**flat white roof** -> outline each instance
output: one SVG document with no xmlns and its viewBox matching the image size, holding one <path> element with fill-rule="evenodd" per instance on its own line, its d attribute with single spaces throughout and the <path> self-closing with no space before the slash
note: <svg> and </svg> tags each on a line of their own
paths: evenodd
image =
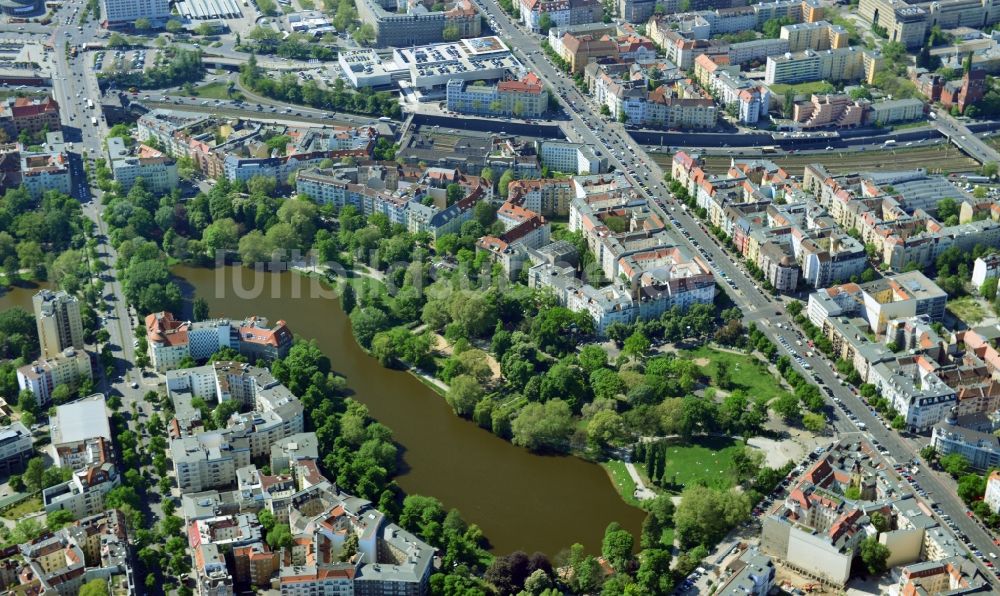
<svg viewBox="0 0 1000 596">
<path fill-rule="evenodd" d="M 79 400 L 56 407 L 56 413 L 51 428 L 51 438 L 54 445 L 84 441 L 91 438 L 102 437 L 110 441 L 110 428 L 105 399 L 103 394 L 96 394 Z"/>
</svg>

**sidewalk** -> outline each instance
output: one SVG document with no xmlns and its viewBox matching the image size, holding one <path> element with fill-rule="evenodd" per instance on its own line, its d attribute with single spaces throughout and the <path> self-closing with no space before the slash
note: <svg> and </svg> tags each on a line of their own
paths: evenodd
<svg viewBox="0 0 1000 596">
<path fill-rule="evenodd" d="M 636 488 L 633 495 L 637 500 L 649 500 L 656 497 L 656 493 L 647 487 L 646 487 L 635 466 L 632 462 L 626 460 L 625 463 L 626 468 L 630 476 L 636 485 Z"/>
</svg>

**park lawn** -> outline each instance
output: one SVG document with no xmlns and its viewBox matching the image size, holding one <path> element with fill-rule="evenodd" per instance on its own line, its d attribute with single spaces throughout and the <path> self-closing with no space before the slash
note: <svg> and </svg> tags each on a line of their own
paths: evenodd
<svg viewBox="0 0 1000 596">
<path fill-rule="evenodd" d="M 964 297 L 949 301 L 946 308 L 968 325 L 972 326 L 977 324 L 984 320 L 987 314 L 982 306 L 976 299 L 969 296 L 962 296 Z"/>
<path fill-rule="evenodd" d="M 703 480 L 710 487 L 728 488 L 737 484 L 733 468 L 733 456 L 744 448 L 744 442 L 723 437 L 702 437 L 691 441 L 690 444 L 668 444 L 666 450 L 665 477 L 674 483 L 674 488 L 678 490 L 695 482 Z"/>
<path fill-rule="evenodd" d="M 796 95 L 803 94 L 807 95 L 812 94 L 818 94 L 829 93 L 833 91 L 833 87 L 830 83 L 821 80 L 796 84 L 777 84 L 769 86 L 773 93 L 783 96 L 790 91 Z"/>
<path fill-rule="evenodd" d="M 608 474 L 615 488 L 626 503 L 636 507 L 640 506 L 639 501 L 634 497 L 636 485 L 627 470 L 625 462 L 618 460 L 611 460 L 601 464 Z"/>
<path fill-rule="evenodd" d="M 664 529 L 661 535 L 661 543 L 663 544 L 672 546 L 674 543 L 674 527 L 669 527 Z"/>
<path fill-rule="evenodd" d="M 890 128 L 894 131 L 916 128 L 925 127 L 929 125 L 926 121 L 920 120 L 922 121 L 917 121 L 894 125 Z"/>
<path fill-rule="evenodd" d="M 42 500 L 38 497 L 32 497 L 24 500 L 2 514 L 2 517 L 13 520 L 18 520 L 32 513 L 38 512 L 42 510 Z"/>
<path fill-rule="evenodd" d="M 225 100 L 231 98 L 227 92 L 228 88 L 228 84 L 224 82 L 214 82 L 203 85 L 194 88 L 195 96 L 207 99 L 220 99 Z M 189 95 L 182 91 L 174 95 Z"/>
<path fill-rule="evenodd" d="M 695 350 L 682 351 L 681 355 L 696 360 L 700 365 L 707 361 L 707 365 L 701 366 L 704 372 L 708 377 L 713 377 L 719 365 L 726 367 L 734 384 L 745 392 L 751 399 L 768 401 L 782 395 L 786 392 L 775 377 L 767 368 L 765 363 L 752 355 L 719 350 L 704 345 Z"/>
</svg>

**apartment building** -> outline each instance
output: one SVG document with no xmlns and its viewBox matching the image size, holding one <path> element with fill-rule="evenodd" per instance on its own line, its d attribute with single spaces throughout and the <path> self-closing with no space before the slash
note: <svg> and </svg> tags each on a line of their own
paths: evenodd
<svg viewBox="0 0 1000 596">
<path fill-rule="evenodd" d="M 761 553 L 757 548 L 747 548 L 737 559 L 726 566 L 726 570 L 730 575 L 720 585 L 715 593 L 724 596 L 766 596 L 774 586 L 776 572 L 774 564 L 770 557 Z"/>
<path fill-rule="evenodd" d="M 869 83 L 873 82 L 880 60 L 875 54 L 850 47 L 819 51 L 807 50 L 776 56 L 768 56 L 765 74 L 765 84 L 772 85 L 781 83 L 790 84 L 819 80 L 834 81 L 854 81 L 859 80 Z"/>
<path fill-rule="evenodd" d="M 880 395 L 885 398 L 906 422 L 907 427 L 918 432 L 926 431 L 946 417 L 957 401 L 957 393 L 936 374 L 936 363 L 922 355 L 899 357 L 893 362 L 885 362 L 873 365 L 866 381 L 875 385 Z"/>
<path fill-rule="evenodd" d="M 451 111 L 481 115 L 494 115 L 515 116 L 521 118 L 538 118 L 548 111 L 549 95 L 538 77 L 530 73 L 519 80 L 500 81 L 494 85 L 476 85 L 457 79 L 448 82 L 446 92 L 446 106 Z"/>
<path fill-rule="evenodd" d="M 237 323 L 228 319 L 217 319 L 195 322 L 177 320 L 169 311 L 149 314 L 145 319 L 146 335 L 151 364 L 159 373 L 175 369 L 183 359 L 189 357 L 197 361 L 206 360 L 222 348 L 234 349 L 255 363 L 258 359 L 272 360 L 286 356 L 293 342 L 293 335 L 283 319 L 271 328 L 265 318 L 252 316 Z"/>
<path fill-rule="evenodd" d="M 56 464 L 78 470 L 112 461 L 111 433 L 105 399 L 101 393 L 65 404 L 56 406 L 56 413 L 50 424 L 51 446 Z"/>
<path fill-rule="evenodd" d="M 165 193 L 177 187 L 178 179 L 176 162 L 161 152 L 145 145 L 141 145 L 133 152 L 122 137 L 111 137 L 106 140 L 109 165 L 115 180 L 128 192 L 138 179 L 142 179 L 145 188 L 154 193 Z"/>
<path fill-rule="evenodd" d="M 808 49 L 818 51 L 845 48 L 849 47 L 849 36 L 847 30 L 840 26 L 824 21 L 800 23 L 781 26 L 779 35 L 780 39 L 788 41 L 788 52 L 800 52 Z"/>
<path fill-rule="evenodd" d="M 892 269 L 897 271 L 913 265 L 928 266 L 944 251 L 953 246 L 964 251 L 972 251 L 977 244 L 991 245 L 1000 241 L 1000 213 L 994 214 L 993 202 L 981 202 L 977 208 L 971 198 L 944 177 L 930 176 L 922 169 L 887 173 L 853 173 L 832 175 L 821 166 L 815 164 L 806 167 L 801 186 L 803 191 L 810 193 L 838 225 L 847 230 L 856 230 L 864 243 L 874 245 L 883 262 Z M 947 226 L 930 215 L 936 212 L 935 205 L 942 195 L 962 198 L 960 224 Z M 977 212 L 988 217 L 976 217 Z"/>
<path fill-rule="evenodd" d="M 170 444 L 170 450 L 177 486 L 182 493 L 199 492 L 215 488 L 235 487 L 236 470 L 251 464 L 249 440 L 244 436 L 235 437 L 224 431 L 211 431 L 172 440 Z"/>
<path fill-rule="evenodd" d="M 9 97 L 0 103 L 0 128 L 6 133 L 8 138 L 15 139 L 24 131 L 32 135 L 37 135 L 41 133 L 61 130 L 60 106 L 50 95 L 42 99 L 26 97 Z"/>
<path fill-rule="evenodd" d="M 31 432 L 19 421 L 0 428 L 0 471 L 7 474 L 19 472 L 34 453 Z"/>
<path fill-rule="evenodd" d="M 759 267 L 770 284 L 781 291 L 793 291 L 801 278 L 815 287 L 822 287 L 832 280 L 843 280 L 862 273 L 866 266 L 866 256 L 863 245 L 839 230 L 818 205 L 805 199 L 787 172 L 768 160 L 735 160 L 726 175 L 710 176 L 704 171 L 697 160 L 680 151 L 674 158 L 670 175 L 695 198 L 697 206 L 706 211 L 709 221 L 724 231 L 745 258 Z M 775 199 L 783 199 L 783 204 L 776 204 Z"/>
<path fill-rule="evenodd" d="M 560 27 L 596 22 L 601 20 L 603 13 L 603 5 L 596 0 L 519 0 L 519 15 L 526 27 L 536 32 L 541 31 L 542 15 L 548 15 L 550 22 L 553 26 Z"/>
<path fill-rule="evenodd" d="M 498 236 L 487 235 L 477 242 L 477 251 L 486 252 L 496 262 L 500 264 L 510 280 L 516 279 L 528 258 L 528 251 L 538 249 L 550 243 L 550 225 L 544 217 L 519 205 L 507 202 L 500 207 L 497 213 L 498 221 L 504 225 L 505 231 Z"/>
<path fill-rule="evenodd" d="M 80 519 L 54 532 L 44 534 L 34 541 L 15 546 L 2 552 L 0 565 L 6 571 L 0 575 L 0 587 L 9 593 L 28 594 L 53 594 L 61 596 L 71 596 L 79 593 L 84 584 L 93 579 L 104 580 L 110 593 L 132 594 L 139 590 L 133 570 L 129 536 L 124 515 L 119 510 L 109 510 L 96 515 Z"/>
<path fill-rule="evenodd" d="M 848 95 L 836 94 L 818 95 L 814 94 L 808 102 L 796 102 L 793 109 L 792 120 L 799 123 L 801 129 L 824 128 L 828 127 L 841 128 L 854 128 L 862 125 L 868 103 L 860 100 L 852 100 Z"/>
<path fill-rule="evenodd" d="M 983 501 L 989 506 L 991 511 L 995 513 L 1000 512 L 1000 471 L 994 470 L 988 477 Z"/>
<path fill-rule="evenodd" d="M 586 69 L 588 80 L 592 81 L 591 89 L 597 102 L 608 107 L 611 117 L 642 127 L 706 129 L 716 127 L 719 110 L 712 100 L 699 96 L 689 95 L 682 87 L 662 85 L 650 91 L 644 76 L 624 78 L 592 63 Z"/>
<path fill-rule="evenodd" d="M 42 357 L 55 357 L 68 348 L 73 348 L 81 352 L 84 347 L 84 337 L 79 302 L 77 298 L 63 291 L 42 290 L 33 296 L 32 300 Z"/>
<path fill-rule="evenodd" d="M 550 288 L 561 303 L 572 310 L 588 313 L 593 319 L 597 333 L 602 333 L 614 322 L 626 323 L 658 317 L 674 307 L 685 309 L 696 303 L 709 304 L 714 300 L 714 279 L 707 266 L 672 242 L 662 222 L 642 199 L 634 195 L 625 181 L 618 178 L 589 177 L 575 180 L 577 194 L 570 206 L 570 229 L 581 232 L 595 255 L 606 279 L 615 280 L 609 285 L 598 288 L 577 278 L 574 267 L 563 262 L 540 260 L 528 270 L 528 285 L 537 288 Z M 619 221 L 627 222 L 624 231 L 617 225 Z"/>
<path fill-rule="evenodd" d="M 538 152 L 542 165 L 551 171 L 571 174 L 586 175 L 599 174 L 607 171 L 607 158 L 599 155 L 595 149 L 586 144 L 563 141 L 548 140 L 540 143 Z"/>
<path fill-rule="evenodd" d="M 763 518 L 760 551 L 773 557 L 797 573 L 833 589 L 842 589 L 851 575 L 851 565 L 861 542 L 871 536 L 889 549 L 890 555 L 886 563 L 890 567 L 918 565 L 922 562 L 944 562 L 963 553 L 964 549 L 954 536 L 938 526 L 925 504 L 917 501 L 909 491 L 898 485 L 894 474 L 886 473 L 892 468 L 866 440 L 856 438 L 836 441 L 802 475 L 791 487 L 788 496 L 777 511 Z M 876 512 L 891 522 L 888 528 L 876 529 L 870 522 Z"/>
<path fill-rule="evenodd" d="M 168 395 L 174 404 L 176 415 L 170 424 L 172 438 L 170 448 L 178 485 L 182 492 L 194 492 L 235 485 L 236 471 L 249 464 L 251 458 L 262 458 L 270 455 L 272 445 L 303 432 L 304 415 L 301 403 L 289 390 L 272 377 L 266 369 L 235 362 L 216 362 L 209 365 L 168 372 L 166 383 Z M 223 430 L 199 433 L 200 416 L 193 415 L 193 398 L 201 398 L 217 403 L 233 400 L 253 409 L 250 413 L 234 414 Z"/>
<path fill-rule="evenodd" d="M 568 216 L 570 203 L 575 195 L 574 185 L 570 179 L 520 179 L 511 181 L 508 190 L 508 203 L 521 206 L 528 210 L 544 216 Z"/>
<path fill-rule="evenodd" d="M 405 226 L 412 233 L 428 232 L 435 238 L 445 234 L 459 232 L 462 224 L 473 218 L 476 202 L 492 200 L 492 187 L 484 183 L 479 177 L 467 175 L 454 168 L 391 166 L 373 164 L 322 170 L 318 169 L 303 172 L 296 181 L 298 192 L 324 204 L 353 205 L 365 216 L 381 212 L 394 224 Z M 456 184 L 463 188 L 465 195 L 455 203 L 447 205 L 447 186 Z"/>
<path fill-rule="evenodd" d="M 869 111 L 866 117 L 866 121 L 880 125 L 885 125 L 916 120 L 924 118 L 925 106 L 924 102 L 916 98 L 888 100 L 873 102 L 868 107 Z"/>
<path fill-rule="evenodd" d="M 771 101 L 771 93 L 767 86 L 756 84 L 742 75 L 738 66 L 732 66 L 720 57 L 714 60 L 707 55 L 699 55 L 694 62 L 695 76 L 703 86 L 711 91 L 722 106 L 737 106 L 737 117 L 739 122 L 746 124 L 755 124 L 768 114 Z"/>
<path fill-rule="evenodd" d="M 931 321 L 937 321 L 943 318 L 948 295 L 931 280 L 918 270 L 904 273 L 887 276 L 882 279 L 864 284 L 848 284 L 815 292 L 810 295 L 807 310 L 813 323 L 821 328 L 829 317 L 857 314 L 866 322 L 871 331 L 879 335 L 884 334 L 889 320 L 925 316 Z"/>
<path fill-rule="evenodd" d="M 961 426 L 958 422 L 957 408 L 953 408 L 942 421 L 934 425 L 932 433 L 931 444 L 939 455 L 943 456 L 956 453 L 964 457 L 972 468 L 980 470 L 988 470 L 995 467 L 1000 466 L 1000 438 L 991 433 L 979 431 Z"/>
<path fill-rule="evenodd" d="M 341 158 L 368 159 L 379 135 L 375 126 L 322 128 L 267 125 L 251 120 L 231 120 L 159 109 L 143 114 L 137 121 L 137 136 L 141 141 L 154 140 L 165 153 L 176 158 L 189 157 L 206 176 L 216 179 L 224 177 L 230 180 L 248 180 L 255 175 L 273 176 L 283 185 L 289 174 L 327 159 L 337 160 Z M 265 140 L 280 135 L 287 135 L 295 140 L 283 149 L 284 155 L 273 155 Z"/>
<path fill-rule="evenodd" d="M 27 151 L 23 145 L 18 144 L 20 160 L 19 183 L 30 194 L 32 198 L 37 200 L 43 197 L 47 192 L 54 191 L 69 195 L 72 191 L 71 185 L 72 179 L 69 163 L 68 154 L 61 150 L 45 151 Z"/>
<path fill-rule="evenodd" d="M 74 472 L 70 480 L 42 490 L 42 501 L 45 512 L 49 514 L 58 511 L 69 511 L 77 519 L 99 514 L 105 510 L 105 495 L 120 483 L 117 471 L 113 463 L 105 462 L 98 465 L 89 465 Z"/>
<path fill-rule="evenodd" d="M 1000 277 L 1000 253 L 992 253 L 975 259 L 973 269 L 971 280 L 972 285 L 977 291 L 981 288 L 987 279 Z"/>
<path fill-rule="evenodd" d="M 58 385 L 65 385 L 74 388 L 84 381 L 93 379 L 92 366 L 90 356 L 87 352 L 70 347 L 55 356 L 42 358 L 16 369 L 19 388 L 31 392 L 39 406 L 46 406 L 51 403 L 52 393 Z"/>
<path fill-rule="evenodd" d="M 657 6 L 661 6 L 664 14 L 673 14 L 681 12 L 682 7 L 695 11 L 738 7 L 746 4 L 746 0 L 694 0 L 683 3 L 679 0 L 666 0 L 658 2 L 653 2 L 649 0 L 618 0 L 617 4 L 619 16 L 629 23 L 644 23 L 653 16 Z M 776 2 L 775 4 L 785 4 L 788 2 Z"/>
</svg>

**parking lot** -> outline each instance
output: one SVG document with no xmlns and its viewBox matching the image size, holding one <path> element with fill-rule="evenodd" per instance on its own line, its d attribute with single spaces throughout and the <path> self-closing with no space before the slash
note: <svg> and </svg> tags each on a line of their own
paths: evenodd
<svg viewBox="0 0 1000 596">
<path fill-rule="evenodd" d="M 102 50 L 94 53 L 93 68 L 95 72 L 110 72 L 122 70 L 129 71 L 142 71 L 155 65 L 157 50 L 149 49 L 141 49 L 132 51 L 114 50 Z"/>
</svg>

